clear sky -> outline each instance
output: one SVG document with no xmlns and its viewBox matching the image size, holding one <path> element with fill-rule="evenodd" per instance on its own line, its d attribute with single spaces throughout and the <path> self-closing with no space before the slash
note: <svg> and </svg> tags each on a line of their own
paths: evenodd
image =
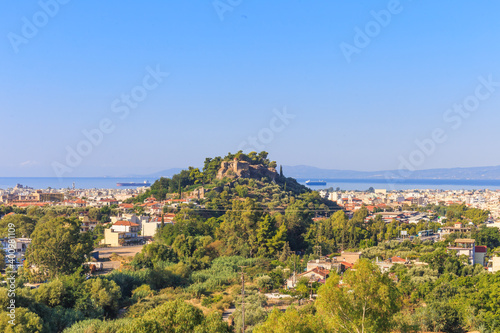
<svg viewBox="0 0 500 333">
<path fill-rule="evenodd" d="M 333 169 L 373 170 L 398 169 L 402 160 L 409 161 L 416 169 L 500 165 L 497 143 L 500 137 L 500 64 L 500 3 L 493 1 L 320 1 L 290 0 L 265 1 L 233 0 L 209 1 L 2 1 L 0 13 L 0 176 L 91 176 L 144 174 L 174 167 L 201 166 L 205 157 L 222 155 L 244 148 L 248 151 L 262 148 L 282 165 L 302 164 Z M 449 110 L 453 105 L 467 103 L 471 112 Z M 95 130 L 94 135 L 92 144 L 82 132 Z M 414 140 L 428 142 L 421 149 Z"/>
</svg>

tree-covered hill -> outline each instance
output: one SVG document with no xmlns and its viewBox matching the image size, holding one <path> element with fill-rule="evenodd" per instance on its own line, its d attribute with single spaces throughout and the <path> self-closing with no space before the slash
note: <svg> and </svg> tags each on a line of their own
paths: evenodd
<svg viewBox="0 0 500 333">
<path fill-rule="evenodd" d="M 276 172 L 277 163 L 268 159 L 268 153 L 264 151 L 259 153 L 253 152 L 245 154 L 240 151 L 234 155 L 230 153 L 224 157 L 205 158 L 203 170 L 191 166 L 170 178 L 161 178 L 155 181 L 148 191 L 130 200 L 131 202 L 142 203 L 146 198 L 153 196 L 158 200 L 188 198 L 196 197 L 198 203 L 213 212 L 231 209 L 233 199 L 244 201 L 249 197 L 261 210 L 272 211 L 283 211 L 295 200 L 306 200 L 309 210 L 322 214 L 338 210 L 337 205 L 330 201 L 323 199 L 306 187 L 298 183 L 295 179 L 285 176 L 282 171 Z M 200 189 L 203 194 L 198 197 L 194 193 L 200 193 Z"/>
</svg>

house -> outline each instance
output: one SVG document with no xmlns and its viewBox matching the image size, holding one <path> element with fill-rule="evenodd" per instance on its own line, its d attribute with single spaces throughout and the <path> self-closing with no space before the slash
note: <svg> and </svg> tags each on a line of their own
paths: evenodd
<svg viewBox="0 0 500 333">
<path fill-rule="evenodd" d="M 326 258 L 324 259 L 320 259 L 308 261 L 306 271 L 309 271 L 314 269 L 315 268 L 321 268 L 326 269 L 330 271 L 335 271 L 339 274 L 343 271 L 342 268 L 342 264 L 335 259 L 332 259 Z"/>
<path fill-rule="evenodd" d="M 141 235 L 145 237 L 154 237 L 158 229 L 159 230 L 161 228 L 162 222 L 155 222 L 149 221 L 151 222 L 142 222 L 141 229 Z"/>
<path fill-rule="evenodd" d="M 404 259 L 398 256 L 394 256 L 394 257 L 388 259 L 388 261 L 389 261 L 394 264 L 407 264 L 411 263 L 408 261 L 410 260 Z"/>
<path fill-rule="evenodd" d="M 174 223 L 174 219 L 176 214 L 172 213 L 165 213 L 163 216 L 165 222 L 168 223 Z"/>
<path fill-rule="evenodd" d="M 386 260 L 380 261 L 379 260 L 377 256 L 375 263 L 383 273 L 385 272 L 389 272 L 393 265 L 394 265 L 393 263 Z"/>
<path fill-rule="evenodd" d="M 403 218 L 404 218 L 404 214 L 399 212 L 379 212 L 374 214 L 376 215 L 380 215 L 382 219 L 386 222 L 390 222 L 393 220 L 399 220 Z"/>
<path fill-rule="evenodd" d="M 105 198 L 107 199 L 102 199 L 99 201 L 99 205 L 101 206 L 105 206 L 118 205 L 118 200 L 110 198 Z"/>
<path fill-rule="evenodd" d="M 163 216 L 163 221 L 161 216 L 156 216 L 158 217 L 153 217 L 147 221 L 142 221 L 141 228 L 141 235 L 144 237 L 154 237 L 158 229 L 161 228 L 162 224 L 167 225 L 165 224 L 169 224 L 173 225 L 173 217 L 172 219 L 168 219 Z M 174 214 L 170 214 L 174 216 L 176 215 Z"/>
<path fill-rule="evenodd" d="M 475 246 L 474 262 L 477 264 L 485 265 L 485 259 L 487 252 L 487 246 Z"/>
<path fill-rule="evenodd" d="M 296 285 L 298 281 L 302 278 L 308 278 L 310 282 L 314 282 L 325 283 L 326 278 L 329 276 L 329 270 L 320 267 L 316 267 L 312 269 L 298 275 L 295 275 L 291 277 L 287 280 L 287 287 L 290 288 L 295 288 Z"/>
<path fill-rule="evenodd" d="M 171 207 L 173 207 L 175 208 L 182 204 L 188 204 L 190 201 L 190 199 L 167 199 L 166 201 L 165 199 L 165 204 Z"/>
<path fill-rule="evenodd" d="M 142 242 L 142 238 L 138 237 L 139 228 L 139 224 L 128 221 L 117 221 L 108 229 L 104 229 L 104 238 L 101 242 L 104 244 L 111 246 L 121 246 L 125 245 L 136 244 Z"/>
<path fill-rule="evenodd" d="M 371 215 L 374 211 L 376 207 L 374 206 L 376 205 L 367 205 L 366 208 Z"/>
<path fill-rule="evenodd" d="M 157 201 L 155 197 L 152 194 L 151 196 L 145 199 L 144 202 L 145 203 L 155 203 Z"/>
<path fill-rule="evenodd" d="M 469 227 L 465 227 L 461 224 L 463 223 L 455 223 L 454 226 L 443 227 L 438 230 L 438 234 L 439 233 L 441 238 L 445 237 L 450 234 L 453 233 L 457 232 L 462 233 L 466 233 L 471 231 L 471 228 Z"/>
<path fill-rule="evenodd" d="M 79 199 L 73 202 L 73 204 L 74 207 L 81 207 L 79 208 L 85 207 L 87 206 L 87 202 L 85 200 Z"/>
<path fill-rule="evenodd" d="M 5 255 L 14 254 L 17 261 L 17 262 L 22 263 L 24 259 L 26 251 L 28 247 L 31 242 L 31 239 L 27 238 L 14 238 L 15 243 L 14 244 L 14 248 L 10 245 L 13 243 L 9 243 L 9 238 L 4 238 L 2 239 L 1 240 L 1 247 L 4 252 Z"/>
<path fill-rule="evenodd" d="M 351 264 L 355 264 L 361 257 L 362 253 L 360 252 L 348 252 L 342 251 L 340 256 L 335 258 L 338 261 L 343 261 Z"/>
<path fill-rule="evenodd" d="M 383 272 L 387 272 L 391 269 L 394 264 L 399 264 L 406 265 L 410 264 L 410 260 L 404 259 L 398 256 L 395 256 L 380 262 L 377 256 L 375 264 L 379 267 L 379 269 Z"/>
<path fill-rule="evenodd" d="M 119 205 L 119 209 L 123 211 L 127 211 L 135 209 L 134 208 L 134 204 L 123 203 Z"/>
<path fill-rule="evenodd" d="M 114 232 L 118 232 L 137 233 L 139 230 L 139 224 L 130 221 L 122 220 L 121 220 L 114 223 L 111 228 Z"/>
<path fill-rule="evenodd" d="M 473 265 L 476 263 L 475 260 L 476 256 L 475 255 L 475 240 L 473 239 L 456 239 L 454 242 L 454 246 L 450 246 L 446 248 L 449 250 L 457 251 L 456 252 L 458 256 L 462 255 L 466 255 L 467 256 L 469 260 L 469 264 Z"/>
<path fill-rule="evenodd" d="M 489 272 L 494 273 L 498 271 L 500 271 L 500 257 L 492 257 L 488 262 L 488 266 L 487 264 L 488 270 Z"/>
<path fill-rule="evenodd" d="M 81 222 L 80 227 L 80 231 L 82 232 L 86 232 L 94 230 L 98 223 L 97 221 L 91 221 L 88 216 L 84 215 L 79 216 L 79 218 Z"/>
<path fill-rule="evenodd" d="M 143 221 L 149 221 L 149 216 L 144 215 L 138 216 L 134 214 L 119 214 L 121 215 L 114 217 L 116 216 L 111 217 L 111 222 L 116 223 L 114 222 L 121 221 L 128 221 L 141 225 Z"/>
<path fill-rule="evenodd" d="M 343 261 L 341 262 L 340 262 L 342 266 L 342 271 L 346 271 L 348 269 L 352 269 L 354 266 L 354 264 L 349 262 Z"/>
</svg>

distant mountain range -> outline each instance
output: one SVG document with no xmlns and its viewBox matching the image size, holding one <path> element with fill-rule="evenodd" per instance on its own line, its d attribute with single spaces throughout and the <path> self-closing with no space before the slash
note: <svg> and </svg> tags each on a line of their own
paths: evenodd
<svg viewBox="0 0 500 333">
<path fill-rule="evenodd" d="M 289 166 L 283 165 L 283 171 L 285 176 L 300 179 L 320 179 L 324 180 L 331 179 L 382 179 L 414 179 L 457 180 L 500 180 L 500 166 L 477 167 L 461 168 L 445 168 L 420 170 L 411 172 L 407 170 L 403 170 L 363 171 L 328 169 L 323 169 L 307 165 Z M 145 175 L 128 175 L 128 177 L 141 178 L 152 180 L 162 177 L 167 177 L 169 178 L 183 170 L 182 168 L 171 168 L 165 170 Z"/>
<path fill-rule="evenodd" d="M 411 172 L 407 170 L 391 170 L 367 172 L 365 171 L 341 170 L 333 169 L 323 169 L 315 167 L 302 165 L 296 166 L 283 166 L 283 172 L 285 176 L 300 179 L 388 179 L 426 179 L 481 180 L 500 180 L 500 166 L 460 168 L 447 168 L 419 170 Z"/>
<path fill-rule="evenodd" d="M 149 180 L 153 180 L 158 179 L 162 177 L 169 178 L 183 170 L 182 168 L 171 168 L 169 169 L 168 169 L 153 173 L 149 174 L 143 174 L 139 175 L 135 174 L 130 174 L 122 176 L 120 177 L 139 178 L 144 178 Z"/>
</svg>

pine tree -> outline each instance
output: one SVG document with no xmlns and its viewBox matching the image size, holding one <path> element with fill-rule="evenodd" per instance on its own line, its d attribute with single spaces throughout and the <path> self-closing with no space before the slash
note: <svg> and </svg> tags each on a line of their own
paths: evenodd
<svg viewBox="0 0 500 333">
<path fill-rule="evenodd" d="M 280 248 L 284 248 L 283 247 L 286 242 L 287 229 L 285 224 L 283 223 L 282 223 L 275 235 L 268 241 L 267 245 L 269 254 L 272 256 L 277 255 Z"/>
<path fill-rule="evenodd" d="M 259 221 L 259 227 L 257 231 L 257 238 L 258 250 L 257 255 L 263 257 L 267 255 L 268 251 L 267 245 L 273 234 L 272 225 L 274 222 L 270 216 L 271 215 L 267 215 Z"/>
<path fill-rule="evenodd" d="M 291 250 L 288 241 L 286 241 L 283 246 L 283 248 L 279 258 L 279 261 L 284 262 L 287 260 Z"/>
</svg>

